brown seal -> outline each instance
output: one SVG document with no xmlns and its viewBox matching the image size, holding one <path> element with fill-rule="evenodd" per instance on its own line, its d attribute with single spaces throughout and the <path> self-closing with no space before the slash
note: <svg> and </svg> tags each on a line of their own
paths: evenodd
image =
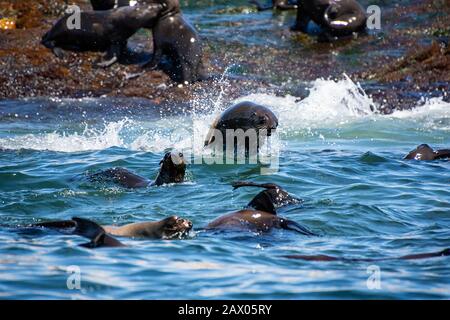
<svg viewBox="0 0 450 320">
<path fill-rule="evenodd" d="M 107 52 L 103 61 L 95 65 L 99 67 L 108 67 L 117 62 L 121 56 L 127 52 L 127 40 L 141 28 L 152 28 L 158 19 L 163 9 L 163 5 L 159 3 L 155 3 L 150 5 L 120 7 L 120 8 L 104 11 L 80 12 L 81 29 L 73 28 L 69 28 L 68 20 L 71 16 L 69 14 L 60 19 L 43 37 L 41 43 L 46 47 L 52 50 L 57 57 L 62 58 L 64 54 L 62 50 L 81 51 L 94 51 Z"/>
<path fill-rule="evenodd" d="M 89 180 L 93 182 L 106 182 L 111 181 L 127 188 L 142 188 L 150 186 L 160 186 L 164 184 L 175 183 L 182 183 L 185 177 L 186 165 L 183 153 L 173 152 L 168 152 L 160 162 L 160 167 L 157 178 L 153 182 L 146 178 L 138 175 L 124 168 L 118 167 L 104 170 L 90 175 Z"/>
<path fill-rule="evenodd" d="M 70 220 L 45 222 L 31 225 L 31 227 L 35 227 L 55 229 L 68 233 L 86 237 L 92 241 L 81 246 L 92 248 L 101 247 L 118 247 L 126 245 L 111 236 L 154 239 L 180 239 L 186 236 L 192 228 L 192 222 L 186 219 L 180 218 L 175 216 L 171 216 L 162 220 L 153 222 L 144 222 L 128 224 L 123 226 L 102 226 L 91 220 L 75 217 Z"/>
<path fill-rule="evenodd" d="M 303 0 L 298 3 L 296 22 L 292 28 L 290 29 L 294 31 L 301 31 L 306 33 L 308 24 L 311 19 L 313 21 L 323 29 L 323 35 L 327 37 L 335 37 L 348 36 L 365 30 L 367 18 L 364 10 L 358 2 L 354 0 Z"/>
<path fill-rule="evenodd" d="M 266 107 L 248 101 L 244 101 L 236 104 L 228 108 L 217 117 L 213 123 L 206 137 L 204 145 L 207 146 L 215 142 L 216 138 L 216 134 L 220 133 L 224 146 L 231 142 L 227 141 L 227 130 L 236 130 L 240 129 L 245 132 L 250 129 L 256 130 L 258 148 L 260 147 L 259 142 L 259 136 L 263 131 L 267 136 L 271 136 L 278 126 L 278 119 L 272 111 Z M 246 140 L 246 148 L 248 149 L 249 146 Z M 235 140 L 233 144 L 237 144 Z"/>
<path fill-rule="evenodd" d="M 204 80 L 208 78 L 203 62 L 203 51 L 202 42 L 198 33 L 193 26 L 186 21 L 181 12 L 179 0 L 162 0 L 164 9 L 152 30 L 153 34 L 154 51 L 152 59 L 147 63 L 143 65 L 143 68 L 154 69 L 159 65 L 163 56 L 166 56 L 172 62 L 172 66 L 166 69 L 170 77 L 175 81 L 181 83 L 192 83 L 197 81 Z"/>
<path fill-rule="evenodd" d="M 415 149 L 409 152 L 404 158 L 404 159 L 409 160 L 417 160 L 428 161 L 440 159 L 445 159 L 450 158 L 450 149 L 447 149 L 435 150 L 428 145 L 426 144 L 421 144 Z"/>
</svg>

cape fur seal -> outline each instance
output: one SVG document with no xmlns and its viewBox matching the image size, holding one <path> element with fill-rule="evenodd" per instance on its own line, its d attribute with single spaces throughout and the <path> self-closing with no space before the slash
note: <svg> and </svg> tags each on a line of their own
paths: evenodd
<svg viewBox="0 0 450 320">
<path fill-rule="evenodd" d="M 286 191 L 276 184 L 270 183 L 260 184 L 252 182 L 243 181 L 239 181 L 232 183 L 232 185 L 234 190 L 243 187 L 253 187 L 266 188 L 259 193 L 248 203 L 247 207 L 252 208 L 256 210 L 264 211 L 269 213 L 276 214 L 277 209 L 287 205 L 297 204 L 302 203 L 302 200 L 292 196 Z"/>
<path fill-rule="evenodd" d="M 311 19 L 313 21 L 323 29 L 323 35 L 335 37 L 347 36 L 357 32 L 361 32 L 365 30 L 367 17 L 364 10 L 358 2 L 354 0 L 301 0 L 298 4 L 296 23 L 290 29 L 294 31 L 301 31 L 306 33 L 308 24 Z"/>
<path fill-rule="evenodd" d="M 227 129 L 236 130 L 241 129 L 245 132 L 250 129 L 256 130 L 256 141 L 246 141 L 246 151 L 256 142 L 257 144 L 256 149 L 260 148 L 259 141 L 260 132 L 264 132 L 268 137 L 278 128 L 278 119 L 272 111 L 266 107 L 248 101 L 244 101 L 236 104 L 228 108 L 217 117 L 213 123 L 206 137 L 204 144 L 205 147 L 210 145 L 216 141 L 216 135 L 220 133 L 224 147 L 232 141 L 227 141 Z M 234 143 L 236 146 L 236 139 L 234 139 Z"/>
<path fill-rule="evenodd" d="M 248 230 L 258 232 L 267 232 L 273 229 L 283 229 L 295 231 L 301 234 L 311 236 L 317 236 L 317 234 L 295 222 L 279 216 L 276 213 L 276 208 L 288 204 L 297 203 L 298 199 L 293 198 L 278 186 L 274 184 L 259 184 L 248 182 L 238 182 L 233 185 L 235 189 L 246 186 L 253 186 L 257 187 L 264 186 L 268 188 L 252 199 L 247 207 L 251 208 L 230 213 L 219 217 L 208 224 L 205 229 L 220 229 Z"/>
<path fill-rule="evenodd" d="M 199 35 L 193 26 L 186 21 L 182 14 L 178 0 L 162 0 L 162 4 L 164 5 L 164 9 L 152 30 L 153 34 L 154 51 L 152 59 L 147 63 L 143 65 L 143 68 L 152 69 L 156 68 L 164 55 L 172 62 L 172 66 L 168 73 L 174 81 L 181 83 L 192 83 L 198 81 L 207 79 L 208 77 L 202 60 L 203 54 L 202 42 Z"/>
<path fill-rule="evenodd" d="M 127 188 L 142 188 L 150 186 L 160 186 L 164 184 L 175 183 L 180 183 L 184 181 L 186 165 L 183 153 L 172 152 L 168 152 L 160 162 L 160 169 L 156 178 L 153 182 L 126 169 L 121 167 L 104 170 L 90 175 L 89 177 L 90 181 L 95 182 L 102 181 L 100 182 L 111 181 Z"/>
<path fill-rule="evenodd" d="M 70 220 L 45 222 L 31 225 L 31 227 L 37 227 L 55 229 L 68 233 L 85 237 L 92 240 L 88 243 L 80 245 L 88 248 L 105 247 L 120 247 L 125 245 L 111 236 L 115 236 L 136 238 L 159 239 L 180 239 L 186 236 L 188 232 L 192 229 L 192 222 L 186 219 L 180 218 L 175 216 L 171 216 L 162 220 L 153 222 L 145 222 L 128 224 L 123 226 L 102 226 L 91 220 L 75 217 Z"/>
<path fill-rule="evenodd" d="M 155 1 L 155 3 L 140 6 L 126 7 L 103 11 L 81 12 L 80 15 L 81 28 L 69 28 L 68 20 L 71 16 L 70 14 L 66 15 L 58 21 L 43 37 L 41 43 L 46 47 L 52 50 L 57 57 L 63 58 L 63 50 L 80 51 L 93 51 L 108 52 L 102 62 L 95 64 L 99 67 L 108 67 L 118 61 L 121 56 L 127 52 L 127 40 L 141 28 L 153 28 L 154 25 L 163 9 L 163 5 Z"/>
<path fill-rule="evenodd" d="M 404 158 L 404 159 L 409 160 L 419 160 L 428 161 L 440 159 L 445 159 L 450 158 L 450 149 L 447 149 L 435 150 L 432 148 L 427 144 L 421 144 L 415 149 L 409 152 Z"/>
<path fill-rule="evenodd" d="M 263 11 L 273 9 L 282 10 L 286 10 L 297 9 L 298 5 L 297 6 L 297 1 L 281 0 L 272 0 L 270 4 L 264 6 L 257 0 L 250 0 L 249 3 L 256 5 L 258 11 Z M 301 1 L 303 0 L 298 0 Z"/>
</svg>

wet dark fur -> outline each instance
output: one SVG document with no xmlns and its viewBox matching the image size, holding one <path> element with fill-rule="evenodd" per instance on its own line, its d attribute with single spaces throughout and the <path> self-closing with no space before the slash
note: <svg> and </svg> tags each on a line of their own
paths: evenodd
<svg viewBox="0 0 450 320">
<path fill-rule="evenodd" d="M 160 162 L 160 169 L 157 177 L 154 182 L 153 182 L 126 169 L 121 167 L 108 169 L 92 174 L 88 177 L 91 182 L 106 182 L 110 181 L 127 188 L 142 188 L 151 185 L 158 186 L 171 183 L 180 183 L 184 181 L 184 179 L 186 168 L 182 153 L 178 153 L 175 157 L 175 153 L 172 157 L 172 153 L 168 152 Z M 180 163 L 174 163 L 174 159 Z"/>
<path fill-rule="evenodd" d="M 366 16 L 362 7 L 354 0 L 341 0 L 337 2 L 330 0 L 301 0 L 298 5 L 296 21 L 295 25 L 290 29 L 294 31 L 301 31 L 306 33 L 307 31 L 308 22 L 312 20 L 324 30 L 322 36 L 323 40 L 326 37 L 343 37 L 352 35 L 354 33 L 364 32 L 366 25 Z M 347 21 L 349 25 L 343 26 L 332 23 L 335 21 Z M 351 18 L 357 18 L 354 20 Z"/>
</svg>

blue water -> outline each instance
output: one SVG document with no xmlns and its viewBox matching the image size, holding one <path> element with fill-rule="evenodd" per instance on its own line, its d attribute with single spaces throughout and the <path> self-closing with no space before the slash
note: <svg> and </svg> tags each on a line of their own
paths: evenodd
<svg viewBox="0 0 450 320">
<path fill-rule="evenodd" d="M 401 160 L 406 153 L 422 142 L 437 148 L 450 146 L 450 105 L 438 98 L 418 102 L 419 108 L 383 116 L 373 112 L 378 106 L 350 79 L 344 75 L 337 81 L 320 79 L 305 85 L 310 94 L 305 98 L 251 92 L 237 100 L 250 100 L 269 106 L 279 117 L 280 127 L 272 144 L 279 149 L 279 166 L 271 175 L 261 175 L 260 165 L 221 165 L 189 164 L 186 183 L 130 191 L 117 186 L 93 184 L 87 181 L 86 173 L 115 166 L 122 166 L 153 179 L 164 152 L 174 148 L 188 154 L 201 155 L 201 139 L 192 142 L 193 136 L 203 138 L 214 117 L 235 101 L 224 101 L 220 92 L 210 92 L 208 97 L 197 97 L 187 106 L 159 107 L 140 99 L 85 98 L 75 99 L 38 98 L 0 101 L 0 299 L 292 299 L 339 298 L 450 299 L 450 270 L 448 257 L 414 261 L 354 262 L 309 262 L 282 258 L 288 254 L 326 254 L 341 257 L 370 258 L 392 257 L 415 253 L 435 251 L 450 247 L 450 161 L 422 162 Z M 26 232 L 18 227 L 42 220 L 69 219 L 74 216 L 89 218 L 103 224 L 118 224 L 161 219 L 170 215 L 178 215 L 192 220 L 197 230 L 218 216 L 243 207 L 260 190 L 249 188 L 232 191 L 230 183 L 236 180 L 278 183 L 292 194 L 305 200 L 302 205 L 283 209 L 279 213 L 323 235 L 319 237 L 306 237 L 288 231 L 276 230 L 267 234 L 246 232 L 214 233 L 194 231 L 187 240 L 144 240 L 122 239 L 129 247 L 90 250 L 77 246 L 87 239 L 51 232 Z M 254 12 L 224 16 L 213 12 L 225 7 L 226 1 L 210 3 L 206 0 L 186 9 L 190 19 L 204 25 L 201 30 L 203 36 L 221 38 L 223 26 L 250 17 L 254 27 L 236 25 L 228 40 L 261 42 L 268 21 L 281 30 L 294 15 L 287 12 L 273 17 L 271 12 L 263 13 L 256 20 Z M 70 266 L 79 266 L 81 273 L 81 290 L 67 288 Z M 380 270 L 380 288 L 372 288 L 367 282 L 374 268 Z M 223 89 L 230 85 L 224 80 Z"/>
</svg>

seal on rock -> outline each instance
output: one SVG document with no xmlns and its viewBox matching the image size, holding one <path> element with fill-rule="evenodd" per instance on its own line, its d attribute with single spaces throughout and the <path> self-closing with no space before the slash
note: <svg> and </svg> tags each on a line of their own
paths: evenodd
<svg viewBox="0 0 450 320">
<path fill-rule="evenodd" d="M 428 161 L 440 159 L 445 159 L 450 158 L 450 149 L 445 149 L 435 150 L 432 148 L 427 144 L 421 144 L 415 149 L 409 152 L 404 158 L 406 160 L 417 160 Z"/>
<path fill-rule="evenodd" d="M 232 185 L 234 190 L 243 187 L 255 187 L 266 188 L 259 193 L 248 203 L 247 207 L 257 210 L 263 211 L 275 214 L 277 209 L 282 207 L 288 205 L 298 204 L 304 202 L 300 199 L 296 198 L 292 196 L 278 185 L 273 183 L 258 184 L 258 183 L 243 181 L 239 181 L 232 183 Z"/>
<path fill-rule="evenodd" d="M 83 12 L 80 13 L 81 28 L 69 28 L 68 20 L 72 15 L 66 15 L 58 21 L 43 37 L 41 43 L 46 47 L 52 50 L 57 57 L 62 58 L 64 54 L 62 50 L 81 51 L 93 51 L 108 52 L 102 62 L 95 64 L 99 67 L 108 67 L 117 62 L 121 56 L 127 52 L 127 40 L 141 28 L 153 28 L 154 25 L 163 9 L 163 5 L 159 3 L 153 3 L 155 4 L 130 7 L 122 7 L 115 9 L 103 11 Z"/>
<path fill-rule="evenodd" d="M 290 29 L 294 31 L 301 31 L 305 33 L 307 32 L 307 27 L 310 20 L 314 21 L 318 25 L 323 29 L 323 36 L 340 37 L 352 35 L 354 33 L 362 32 L 365 30 L 367 17 L 361 5 L 356 0 L 301 0 L 298 4 L 296 23 Z"/>
<path fill-rule="evenodd" d="M 166 56 L 172 62 L 172 66 L 168 73 L 174 81 L 181 83 L 192 83 L 198 81 L 204 80 L 208 78 L 203 62 L 203 53 L 202 42 L 199 35 L 193 26 L 186 21 L 183 16 L 180 9 L 179 0 L 163 0 L 164 9 L 152 30 L 153 34 L 154 50 L 153 56 L 150 61 L 143 65 L 143 68 L 150 69 L 156 68 L 160 63 L 163 56 Z"/>
<path fill-rule="evenodd" d="M 156 178 L 153 182 L 148 179 L 138 175 L 124 168 L 118 167 L 104 170 L 90 175 L 89 180 L 93 182 L 97 182 L 99 181 L 104 182 L 111 181 L 120 185 L 126 188 L 144 188 L 150 186 L 160 186 L 164 184 L 175 183 L 180 183 L 184 181 L 186 165 L 183 153 L 179 152 L 167 152 L 164 157 L 160 162 L 160 169 Z"/>
</svg>

